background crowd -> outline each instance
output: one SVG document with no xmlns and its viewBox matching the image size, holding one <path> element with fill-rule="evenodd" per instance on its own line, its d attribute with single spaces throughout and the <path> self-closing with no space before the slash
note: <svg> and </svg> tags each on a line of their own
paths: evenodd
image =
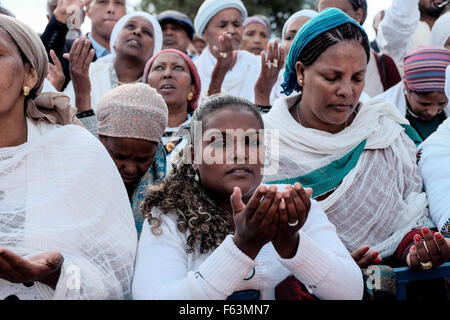
<svg viewBox="0 0 450 320">
<path fill-rule="evenodd" d="M 285 19 L 279 40 L 268 17 L 261 14 L 249 16 L 244 0 L 206 0 L 198 7 L 158 12 L 128 11 L 126 0 L 48 0 L 48 25 L 40 35 L 5 7 L 0 7 L 0 96 L 0 299 L 191 299 L 246 300 L 269 299 L 305 300 L 324 299 L 396 299 L 395 268 L 405 266 L 421 272 L 440 267 L 450 259 L 450 16 L 448 0 L 393 0 L 391 7 L 377 14 L 372 24 L 377 36 L 371 43 L 363 26 L 369 5 L 365 0 L 315 0 L 315 9 L 301 9 Z M 449 278 L 412 283 L 408 288 L 409 299 L 450 299 Z M 382 270 L 377 288 L 366 285 L 373 265 Z M 83 35 L 80 30 L 84 19 L 91 19 L 91 30 Z M 194 20 L 188 17 L 195 10 Z"/>
</svg>

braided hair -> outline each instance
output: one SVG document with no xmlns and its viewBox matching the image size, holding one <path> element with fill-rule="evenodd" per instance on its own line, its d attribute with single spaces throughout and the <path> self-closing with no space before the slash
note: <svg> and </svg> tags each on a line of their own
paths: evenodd
<svg viewBox="0 0 450 320">
<path fill-rule="evenodd" d="M 346 23 L 327 31 L 319 35 L 308 44 L 300 54 L 299 59 L 305 66 L 309 66 L 313 64 L 325 50 L 341 41 L 348 40 L 356 40 L 364 49 L 367 55 L 367 62 L 370 58 L 370 47 L 368 38 L 361 29 L 351 23 Z"/>
<path fill-rule="evenodd" d="M 161 219 L 152 215 L 152 208 L 158 208 L 161 214 L 175 213 L 177 217 L 177 229 L 183 233 L 190 232 L 187 241 L 187 253 L 198 252 L 202 254 L 215 249 L 221 244 L 227 235 L 235 233 L 225 213 L 211 198 L 199 179 L 195 179 L 196 173 L 192 165 L 191 150 L 195 141 L 203 138 L 194 136 L 194 130 L 195 122 L 201 121 L 203 127 L 208 118 L 218 111 L 227 108 L 232 108 L 238 111 L 244 110 L 253 114 L 259 121 L 263 129 L 263 120 L 255 105 L 242 98 L 226 94 L 216 94 L 205 100 L 200 107 L 196 109 L 191 121 L 190 139 L 183 150 L 178 154 L 178 162 L 174 167 L 171 175 L 158 185 L 149 187 L 147 196 L 141 205 L 141 211 L 144 217 L 150 223 L 152 234 L 161 235 Z"/>
</svg>

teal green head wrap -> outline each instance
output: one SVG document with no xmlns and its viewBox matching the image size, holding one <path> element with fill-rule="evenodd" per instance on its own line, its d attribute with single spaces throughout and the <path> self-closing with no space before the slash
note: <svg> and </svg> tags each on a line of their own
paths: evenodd
<svg viewBox="0 0 450 320">
<path fill-rule="evenodd" d="M 333 29 L 347 23 L 351 23 L 360 30 L 367 41 L 367 48 L 363 48 L 366 50 L 368 61 L 370 57 L 370 49 L 368 45 L 368 38 L 366 33 L 359 23 L 339 9 L 335 8 L 327 8 L 321 12 L 316 16 L 305 23 L 301 29 L 297 33 L 293 42 L 287 58 L 284 76 L 284 83 L 280 86 L 284 89 L 283 94 L 290 95 L 295 90 L 300 92 L 300 88 L 297 82 L 296 68 L 296 64 L 299 59 L 302 52 L 313 40 L 325 32 Z"/>
</svg>

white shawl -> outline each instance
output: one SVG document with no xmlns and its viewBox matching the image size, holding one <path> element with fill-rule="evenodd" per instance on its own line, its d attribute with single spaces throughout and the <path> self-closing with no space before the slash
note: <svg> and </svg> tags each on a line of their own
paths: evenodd
<svg viewBox="0 0 450 320">
<path fill-rule="evenodd" d="M 421 151 L 421 158 L 419 162 L 419 166 L 424 180 L 425 188 L 429 201 L 430 213 L 434 223 L 438 226 L 440 231 L 446 222 L 450 224 L 450 118 L 442 123 L 435 132 L 426 139 L 419 147 Z"/>
<path fill-rule="evenodd" d="M 23 298 L 37 297 L 41 299 L 117 299 L 130 298 L 131 283 L 137 242 L 137 235 L 130 206 L 125 187 L 114 163 L 100 142 L 83 128 L 73 125 L 61 126 L 28 120 L 28 142 L 20 146 L 11 148 L 0 148 L 0 247 L 6 248 L 23 257 L 28 257 L 50 251 L 60 251 L 64 258 L 61 274 L 55 290 L 38 282 L 30 289 L 33 293 L 25 294 Z M 23 284 L 14 284 L 0 279 L 0 299 L 6 294 L 23 290 Z"/>
<path fill-rule="evenodd" d="M 222 86 L 222 91 L 245 98 L 252 102 L 255 102 L 254 87 L 261 71 L 261 58 L 248 52 L 248 51 L 239 50 L 237 60 L 232 70 L 228 71 L 224 79 Z M 203 89 L 200 98 L 200 103 L 206 95 L 211 81 L 211 75 L 217 61 L 217 59 L 213 56 L 208 46 L 195 61 L 201 81 L 201 85 Z"/>
<path fill-rule="evenodd" d="M 277 149 L 269 145 L 266 165 L 280 167 L 277 174 L 264 177 L 264 181 L 272 181 L 300 176 L 327 165 L 333 161 L 343 157 L 366 139 L 366 146 L 357 164 L 328 198 L 320 202 L 322 207 L 336 227 L 339 235 L 349 251 L 353 251 L 363 245 L 368 245 L 374 250 L 379 250 L 382 257 L 387 257 L 393 254 L 404 235 L 413 228 L 432 223 L 428 220 L 427 199 L 422 190 L 422 180 L 416 164 L 416 149 L 414 144 L 405 134 L 403 128 L 398 124 L 408 124 L 392 104 L 377 100 L 362 106 L 352 124 L 341 132 L 335 134 L 304 127 L 294 120 L 288 109 L 298 97 L 291 98 L 278 100 L 270 111 L 264 118 L 266 129 L 279 129 L 279 161 L 273 151 Z"/>
</svg>

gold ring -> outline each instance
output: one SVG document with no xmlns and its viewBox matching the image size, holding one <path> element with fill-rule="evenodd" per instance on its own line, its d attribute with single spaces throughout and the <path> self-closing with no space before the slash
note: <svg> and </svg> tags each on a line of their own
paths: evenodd
<svg viewBox="0 0 450 320">
<path fill-rule="evenodd" d="M 227 53 L 225 52 L 221 52 L 220 55 L 222 58 L 227 58 Z"/>
<path fill-rule="evenodd" d="M 278 60 L 277 59 L 273 59 L 273 60 L 272 64 L 274 68 L 278 68 Z"/>
<path fill-rule="evenodd" d="M 270 60 L 266 62 L 266 65 L 269 70 L 272 68 L 272 63 Z"/>
<path fill-rule="evenodd" d="M 426 270 L 428 270 L 432 268 L 433 266 L 432 261 L 428 261 L 430 262 L 424 263 L 420 262 L 421 268 L 421 269 Z"/>
</svg>

